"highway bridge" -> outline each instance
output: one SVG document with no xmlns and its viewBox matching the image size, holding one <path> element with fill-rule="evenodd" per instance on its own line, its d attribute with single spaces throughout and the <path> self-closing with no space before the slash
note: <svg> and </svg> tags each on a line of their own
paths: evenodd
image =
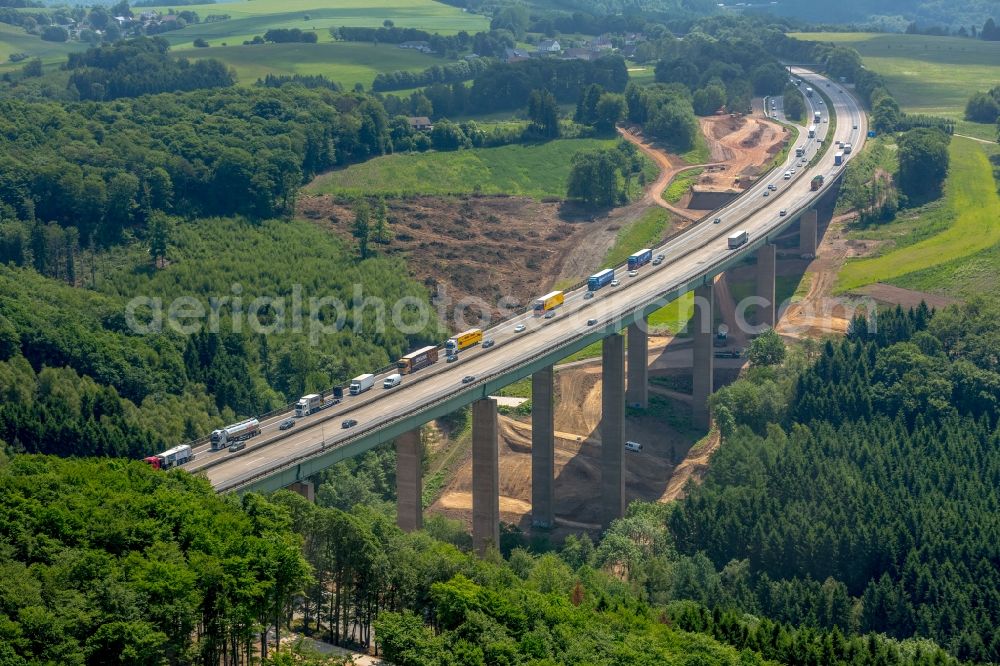
<svg viewBox="0 0 1000 666">
<path fill-rule="evenodd" d="M 421 526 L 420 427 L 429 421 L 471 404 L 473 423 L 473 540 L 479 552 L 499 540 L 497 408 L 489 396 L 516 380 L 532 376 L 532 521 L 541 527 L 553 525 L 553 364 L 590 344 L 603 340 L 603 412 L 601 426 L 601 496 L 605 524 L 624 514 L 624 427 L 626 403 L 645 406 L 647 393 L 646 316 L 689 291 L 695 291 L 693 397 L 695 423 L 704 428 L 710 423 L 707 400 L 712 391 L 713 283 L 717 275 L 756 252 L 758 295 L 767 301 L 760 314 L 765 324 L 775 324 L 775 237 L 799 218 L 803 253 L 815 253 L 817 240 L 815 204 L 841 174 L 844 166 L 834 166 L 834 139 L 852 143 L 856 150 L 845 158 L 845 163 L 862 148 L 867 132 L 867 119 L 853 95 L 841 85 L 807 70 L 793 68 L 792 73 L 829 97 L 826 105 L 818 93 L 807 99 L 808 115 L 836 113 L 836 135 L 828 137 L 834 119 L 817 124 L 816 139 L 809 139 L 804 128 L 794 146 L 804 148 L 806 165 L 791 149 L 785 164 L 769 172 L 737 199 L 653 251 L 666 257 L 660 266 L 645 265 L 634 278 L 620 271 L 620 286 L 603 288 L 587 299 L 585 286 L 566 293 L 566 300 L 552 320 L 539 317 L 528 311 L 485 331 L 496 346 L 464 350 L 458 363 L 439 362 L 404 378 L 400 387 L 383 391 L 380 376 L 373 389 L 358 396 L 347 396 L 341 404 L 301 419 L 287 433 L 276 430 L 282 414 L 263 421 L 264 431 L 239 452 L 201 450 L 186 470 L 204 473 L 219 492 L 269 491 L 301 483 L 320 470 L 386 442 L 397 442 L 398 522 L 406 530 Z M 728 248 L 727 237 L 736 230 L 748 230 L 749 242 L 736 249 Z M 810 189 L 810 180 L 821 173 L 826 181 L 817 192 Z M 628 383 L 626 369 L 624 329 L 628 330 Z M 358 422 L 355 427 L 341 428 L 347 418 Z M 795 168 L 797 173 L 786 181 L 783 173 Z"/>
</svg>

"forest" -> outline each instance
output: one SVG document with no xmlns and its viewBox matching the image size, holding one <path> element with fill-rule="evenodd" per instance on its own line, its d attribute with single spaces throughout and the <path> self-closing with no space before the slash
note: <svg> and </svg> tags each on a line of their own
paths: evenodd
<svg viewBox="0 0 1000 666">
<path fill-rule="evenodd" d="M 235 74 L 226 68 L 220 61 L 212 59 L 200 59 L 192 63 L 184 58 L 178 59 L 166 56 L 170 46 L 163 37 L 134 39 L 89 49 L 82 53 L 70 53 L 66 67 L 71 71 L 69 86 L 75 90 L 79 99 L 102 101 L 164 92 L 187 91 L 204 88 L 227 87 L 235 84 Z"/>
<path fill-rule="evenodd" d="M 857 319 L 848 338 L 815 349 L 810 367 L 790 375 L 762 367 L 714 396 L 714 409 L 726 438 L 702 486 L 694 490 L 669 521 L 682 553 L 705 553 L 719 568 L 748 561 L 751 587 L 782 580 L 786 598 L 758 592 L 750 606 L 773 618 L 795 623 L 808 622 L 846 632 L 883 632 L 893 637 L 923 636 L 931 638 L 965 661 L 1000 662 L 1000 516 L 996 491 L 1000 477 L 1000 337 L 995 326 L 1000 304 L 994 297 L 933 314 L 926 309 L 880 313 L 876 327 Z M 840 596 L 836 611 L 821 614 L 811 602 L 833 592 Z"/>
<path fill-rule="evenodd" d="M 170 234 L 170 271 L 153 269 L 144 246 L 115 251 L 115 266 L 107 266 L 99 256 L 87 253 L 86 290 L 44 278 L 32 269 L 0 265 L 0 438 L 17 450 L 68 455 L 140 456 L 201 435 L 237 416 L 251 416 L 284 405 L 312 390 L 324 390 L 365 370 L 382 367 L 417 344 L 444 339 L 435 322 L 410 339 L 391 326 L 378 333 L 375 307 L 351 308 L 357 284 L 365 297 L 392 303 L 405 296 L 427 302 L 425 289 L 408 278 L 398 262 L 375 256 L 359 262 L 352 251 L 326 231 L 302 221 L 253 223 L 238 219 L 216 218 L 175 224 Z M 127 301 L 137 294 L 155 294 L 169 304 L 174 298 L 243 297 L 244 307 L 259 297 L 279 297 L 288 307 L 296 284 L 303 302 L 303 327 L 297 331 L 286 314 L 284 329 L 265 335 L 234 326 L 233 307 L 222 307 L 216 333 L 206 325 L 192 335 L 181 335 L 169 327 L 139 335 L 128 327 L 125 317 Z M 317 310 L 317 328 L 312 328 L 310 298 L 334 297 L 349 306 L 343 327 L 322 326 L 330 312 Z M 253 254 L 287 257 L 262 273 L 257 265 L 241 258 Z M 370 334 L 355 335 L 355 322 Z"/>
<path fill-rule="evenodd" d="M 285 635 L 291 617 L 299 630 L 343 645 L 362 646 L 374 639 L 379 653 L 398 666 L 589 663 L 598 666 L 617 664 L 783 664 L 948 666 L 958 663 L 928 642 L 900 642 L 877 635 L 850 637 L 835 629 L 803 628 L 681 600 L 704 579 L 704 567 L 670 548 L 663 506 L 638 504 L 595 545 L 587 539 L 569 538 L 561 549 L 537 555 L 522 548 L 480 559 L 457 546 L 455 525 L 432 518 L 424 531 L 405 535 L 387 515 L 361 505 L 347 511 L 319 506 L 285 490 L 270 496 L 217 497 L 207 483 L 179 471 L 159 473 L 138 462 L 21 456 L 0 461 L 0 603 L 0 661 L 5 664 L 234 664 L 258 653 L 277 665 L 274 646 L 261 640 L 270 627 L 277 639 Z M 671 582 L 671 599 L 648 600 L 643 587 L 620 577 L 630 558 L 655 558 L 660 574 Z"/>
</svg>

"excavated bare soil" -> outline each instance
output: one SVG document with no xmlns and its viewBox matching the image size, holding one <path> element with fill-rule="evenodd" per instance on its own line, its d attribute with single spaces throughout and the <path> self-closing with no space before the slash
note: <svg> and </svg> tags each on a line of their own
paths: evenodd
<svg viewBox="0 0 1000 666">
<path fill-rule="evenodd" d="M 712 162 L 725 162 L 724 166 L 705 170 L 695 184 L 701 191 L 726 191 L 745 189 L 781 149 L 788 136 L 784 128 L 775 122 L 754 116 L 728 115 L 719 115 L 699 118 L 700 126 L 709 146 Z"/>
<path fill-rule="evenodd" d="M 573 267 L 573 277 L 581 278 L 597 266 L 612 243 L 619 228 L 641 212 L 628 207 L 610 215 L 592 216 L 577 213 L 564 204 L 540 202 L 526 197 L 473 196 L 461 198 L 423 197 L 387 201 L 389 223 L 394 237 L 388 244 L 376 247 L 383 254 L 405 256 L 410 272 L 434 294 L 442 295 L 453 303 L 478 298 L 492 308 L 495 315 L 503 314 L 499 304 L 522 305 L 548 290 L 569 265 Z M 327 228 L 353 245 L 355 241 L 351 235 L 354 214 L 349 203 L 328 195 L 304 196 L 298 202 L 298 214 Z"/>
<path fill-rule="evenodd" d="M 602 388 L 600 358 L 563 367 L 556 372 L 555 463 L 556 525 L 550 536 L 557 539 L 569 532 L 600 529 L 600 424 Z M 650 383 L 651 409 L 643 415 L 631 410 L 626 420 L 626 438 L 643 443 L 643 452 L 625 454 L 626 500 L 665 501 L 682 497 L 686 482 L 700 480 L 719 441 L 709 438 L 692 450 L 697 434 L 687 428 L 691 396 Z M 501 416 L 499 438 L 500 497 L 501 520 L 516 525 L 526 532 L 531 531 L 531 423 Z M 466 458 L 430 510 L 471 524 L 471 458 Z M 665 338 L 650 341 L 650 377 L 675 377 L 675 382 L 690 374 L 690 345 Z M 725 361 L 716 373 L 716 382 L 730 382 L 739 372 L 739 360 Z"/>
</svg>

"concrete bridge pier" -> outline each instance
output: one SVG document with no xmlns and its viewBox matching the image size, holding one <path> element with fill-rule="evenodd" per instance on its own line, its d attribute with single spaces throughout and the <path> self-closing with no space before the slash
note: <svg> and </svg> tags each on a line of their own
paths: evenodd
<svg viewBox="0 0 1000 666">
<path fill-rule="evenodd" d="M 553 366 L 549 366 L 532 374 L 532 416 L 531 420 L 532 436 L 532 523 L 534 527 L 551 528 L 554 524 L 554 431 Z"/>
<path fill-rule="evenodd" d="M 800 229 L 800 245 L 799 247 L 800 255 L 805 258 L 811 258 L 815 257 L 818 246 L 818 213 L 816 209 L 810 209 L 801 216 L 799 221 Z"/>
<path fill-rule="evenodd" d="M 628 380 L 626 394 L 626 402 L 628 406 L 643 409 L 648 408 L 648 325 L 644 318 L 641 323 L 634 323 L 628 326 L 627 364 Z"/>
<path fill-rule="evenodd" d="M 707 430 L 710 426 L 710 413 L 708 399 L 713 391 L 713 331 L 714 287 L 711 283 L 695 288 L 694 315 L 691 321 L 693 340 L 693 365 L 692 388 L 693 408 L 692 419 L 695 426 Z"/>
<path fill-rule="evenodd" d="M 411 532 L 422 528 L 422 450 L 420 429 L 416 428 L 397 437 L 395 441 L 397 458 L 396 473 L 397 507 L 397 526 L 405 532 Z"/>
<path fill-rule="evenodd" d="M 499 476 L 498 453 L 498 420 L 496 399 L 485 398 L 472 402 L 472 531 L 474 551 L 481 557 L 490 549 L 499 547 Z"/>
<path fill-rule="evenodd" d="M 315 503 L 315 488 L 313 482 L 306 480 L 297 481 L 287 486 L 287 489 L 300 495 L 305 498 L 310 502 Z"/>
<path fill-rule="evenodd" d="M 757 307 L 757 325 L 765 325 L 774 329 L 776 316 L 776 245 L 767 242 L 757 250 L 757 274 L 756 279 L 757 295 L 767 302 Z"/>
<path fill-rule="evenodd" d="M 601 449 L 602 524 L 608 526 L 613 520 L 623 516 L 625 507 L 624 478 L 625 406 L 625 370 L 624 337 L 616 334 L 603 338 L 602 373 L 602 418 L 600 423 Z"/>
</svg>

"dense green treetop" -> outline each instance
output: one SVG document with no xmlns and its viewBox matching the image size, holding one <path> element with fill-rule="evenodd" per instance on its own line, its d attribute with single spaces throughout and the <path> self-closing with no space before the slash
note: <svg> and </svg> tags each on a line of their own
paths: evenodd
<svg viewBox="0 0 1000 666">
<path fill-rule="evenodd" d="M 846 341 L 825 343 L 804 372 L 763 367 L 713 396 L 717 417 L 727 436 L 702 486 L 693 491 L 669 521 L 683 553 L 705 552 L 718 567 L 746 558 L 755 580 L 779 581 L 800 591 L 783 600 L 772 595 L 758 597 L 759 609 L 768 616 L 799 623 L 808 616 L 827 617 L 819 623 L 845 631 L 882 632 L 899 637 L 922 636 L 934 639 L 960 658 L 992 662 L 1000 660 L 1000 473 L 1000 338 L 996 326 L 1000 302 L 980 300 L 933 315 L 926 309 L 881 312 L 876 325 L 857 318 Z M 828 578 L 841 597 L 840 613 L 820 612 L 805 602 L 807 587 Z"/>
</svg>

